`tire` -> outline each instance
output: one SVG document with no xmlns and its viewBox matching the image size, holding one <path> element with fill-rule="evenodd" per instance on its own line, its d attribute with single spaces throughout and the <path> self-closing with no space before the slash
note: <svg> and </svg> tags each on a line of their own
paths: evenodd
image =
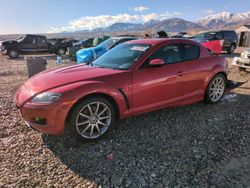
<svg viewBox="0 0 250 188">
<path fill-rule="evenodd" d="M 235 50 L 236 48 L 235 44 L 233 44 L 228 48 L 227 52 L 228 54 L 232 54 Z"/>
<path fill-rule="evenodd" d="M 205 97 L 205 102 L 212 104 L 218 103 L 221 99 L 223 96 L 225 92 L 226 84 L 226 79 L 224 75 L 222 74 L 217 74 L 211 79 L 206 90 Z"/>
<path fill-rule="evenodd" d="M 13 49 L 9 49 L 11 50 L 8 50 L 8 56 L 11 58 L 18 58 L 19 57 L 19 53 L 18 50 Z"/>
<path fill-rule="evenodd" d="M 99 140 L 107 135 L 110 131 L 115 123 L 115 113 L 114 108 L 111 102 L 104 98 L 98 97 L 94 97 L 85 100 L 79 103 L 73 110 L 69 118 L 69 126 L 67 127 L 69 132 L 71 136 L 75 137 L 78 140 L 90 142 L 91 141 L 95 141 Z M 91 112 L 92 110 L 92 114 L 91 116 Z M 99 103 L 99 108 L 98 106 Z"/>
<path fill-rule="evenodd" d="M 59 49 L 57 53 L 60 55 L 65 55 L 66 51 L 66 49 L 62 48 L 60 49 Z"/>
</svg>

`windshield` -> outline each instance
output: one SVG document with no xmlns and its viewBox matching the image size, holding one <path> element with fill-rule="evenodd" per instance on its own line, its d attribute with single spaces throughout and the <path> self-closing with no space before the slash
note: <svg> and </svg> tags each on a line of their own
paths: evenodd
<svg viewBox="0 0 250 188">
<path fill-rule="evenodd" d="M 103 67 L 104 68 L 121 69 L 128 70 L 144 53 L 152 46 L 148 44 L 124 44 L 126 43 L 119 45 L 106 53 L 93 62 L 93 66 Z"/>
<path fill-rule="evenodd" d="M 112 46 L 114 44 L 118 41 L 120 40 L 118 39 L 108 39 L 98 45 L 97 47 L 102 47 L 106 49 L 107 50 L 109 50 Z"/>
<path fill-rule="evenodd" d="M 215 34 L 214 32 L 205 32 L 207 33 L 203 33 L 196 36 L 196 38 L 203 38 L 210 39 L 214 38 Z"/>
</svg>

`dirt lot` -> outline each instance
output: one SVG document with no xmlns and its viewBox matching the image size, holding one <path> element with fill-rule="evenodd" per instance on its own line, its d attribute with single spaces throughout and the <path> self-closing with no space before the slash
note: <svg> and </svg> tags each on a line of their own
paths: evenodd
<svg viewBox="0 0 250 188">
<path fill-rule="evenodd" d="M 230 72 L 229 79 L 239 82 L 238 87 L 228 92 L 220 103 L 215 105 L 209 105 L 202 102 L 193 105 L 176 108 L 165 109 L 128 119 L 122 122 L 118 129 L 113 130 L 109 137 L 96 143 L 80 143 L 66 136 L 53 136 L 43 135 L 27 127 L 20 117 L 12 101 L 17 87 L 27 79 L 25 66 L 23 58 L 14 61 L 0 55 L 0 183 L 0 187 L 105 187 L 210 187 L 249 187 L 250 183 L 250 80 L 250 72 L 241 72 L 236 68 L 230 66 Z M 55 60 L 50 57 L 49 66 L 55 66 Z M 229 63 L 239 53 L 228 56 Z M 113 160 L 108 159 L 111 153 Z"/>
</svg>

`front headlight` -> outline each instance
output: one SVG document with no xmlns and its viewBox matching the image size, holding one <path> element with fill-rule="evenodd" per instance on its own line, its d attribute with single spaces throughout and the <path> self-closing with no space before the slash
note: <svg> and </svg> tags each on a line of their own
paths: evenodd
<svg viewBox="0 0 250 188">
<path fill-rule="evenodd" d="M 49 104 L 54 102 L 58 100 L 60 100 L 58 99 L 62 96 L 61 95 L 60 93 L 49 92 L 46 92 L 39 94 L 32 99 L 31 102 L 34 103 Z"/>
</svg>

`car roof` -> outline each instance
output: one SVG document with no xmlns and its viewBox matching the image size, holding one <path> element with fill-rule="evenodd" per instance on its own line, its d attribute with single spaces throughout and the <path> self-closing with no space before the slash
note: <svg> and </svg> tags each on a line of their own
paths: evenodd
<svg viewBox="0 0 250 188">
<path fill-rule="evenodd" d="M 27 36 L 38 37 L 46 37 L 44 35 L 40 35 L 32 34 L 26 34 L 23 36 Z"/>
<path fill-rule="evenodd" d="M 109 39 L 120 39 L 118 40 L 125 39 L 138 39 L 138 37 L 112 37 Z"/>
<path fill-rule="evenodd" d="M 200 45 L 200 44 L 194 41 L 188 39 L 176 38 L 158 38 L 154 39 L 146 39 L 132 40 L 125 43 L 134 44 L 146 44 L 157 45 L 163 43 L 170 42 L 183 43 L 196 44 Z"/>
</svg>

